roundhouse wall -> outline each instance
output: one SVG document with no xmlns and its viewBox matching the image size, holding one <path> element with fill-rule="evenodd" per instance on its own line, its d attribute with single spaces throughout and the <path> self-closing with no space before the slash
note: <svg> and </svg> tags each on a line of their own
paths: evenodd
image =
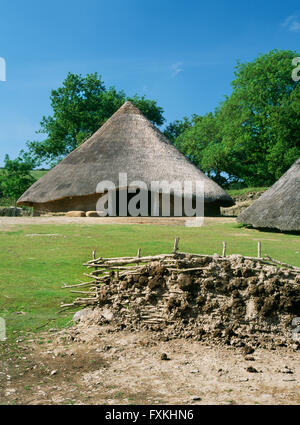
<svg viewBox="0 0 300 425">
<path fill-rule="evenodd" d="M 102 195 L 103 194 L 93 194 L 93 195 L 73 197 L 70 197 L 59 200 L 42 203 L 34 203 L 30 204 L 34 209 L 36 215 L 42 214 L 53 213 L 64 213 L 70 211 L 96 211 L 96 206 L 97 202 Z M 215 203 L 204 203 L 204 216 L 220 216 L 220 205 Z M 171 194 L 170 203 L 170 216 L 174 216 L 174 198 Z M 159 216 L 162 216 L 161 197 L 160 195 L 160 201 Z M 181 211 L 184 211 L 183 207 Z"/>
</svg>

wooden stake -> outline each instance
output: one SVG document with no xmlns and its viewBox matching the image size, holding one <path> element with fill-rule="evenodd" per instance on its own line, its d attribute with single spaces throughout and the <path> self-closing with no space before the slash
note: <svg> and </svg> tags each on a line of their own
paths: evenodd
<svg viewBox="0 0 300 425">
<path fill-rule="evenodd" d="M 138 248 L 137 254 L 137 258 L 141 258 L 141 248 Z M 138 264 L 140 263 L 136 263 L 136 266 L 140 265 Z"/>
<path fill-rule="evenodd" d="M 178 249 L 179 239 L 181 238 L 177 237 L 176 236 L 174 243 L 173 253 L 174 255 L 177 251 Z"/>
<path fill-rule="evenodd" d="M 227 242 L 223 241 L 223 246 L 222 257 L 226 257 L 226 243 Z"/>
<path fill-rule="evenodd" d="M 286 263 L 281 262 L 272 258 L 268 256 L 266 256 L 265 259 L 269 260 L 275 263 L 276 264 L 286 267 L 290 268 L 296 271 L 297 272 L 299 272 L 300 270 L 300 268 Z"/>
<path fill-rule="evenodd" d="M 92 259 L 95 260 L 96 258 L 95 253 L 96 255 L 96 251 L 94 250 L 93 249 L 92 255 Z"/>
<path fill-rule="evenodd" d="M 258 245 L 257 249 L 258 255 L 257 253 L 258 258 L 261 258 L 261 243 L 262 242 L 258 241 Z"/>
</svg>

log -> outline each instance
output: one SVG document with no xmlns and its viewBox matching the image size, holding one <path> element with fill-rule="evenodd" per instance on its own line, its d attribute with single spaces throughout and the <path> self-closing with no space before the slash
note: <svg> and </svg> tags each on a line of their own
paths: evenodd
<svg viewBox="0 0 300 425">
<path fill-rule="evenodd" d="M 276 264 L 286 267 L 291 268 L 295 270 L 300 272 L 300 268 L 295 266 L 293 266 L 289 264 L 281 262 L 272 258 L 268 256 L 264 257 L 264 259 L 268 259 L 270 261 L 274 262 Z"/>
<path fill-rule="evenodd" d="M 91 294 L 97 295 L 97 290 L 96 292 L 88 291 L 81 291 L 71 290 L 70 293 L 80 293 L 85 294 L 89 294 L 93 295 Z"/>
<path fill-rule="evenodd" d="M 202 270 L 201 271 L 207 267 L 195 267 L 193 268 L 180 269 L 176 268 L 167 268 L 167 270 L 174 272 L 181 273 L 193 271 L 198 271 Z"/>
<path fill-rule="evenodd" d="M 78 284 L 69 285 L 65 285 L 60 288 L 62 289 L 69 288 L 78 287 L 91 285 L 95 285 L 95 281 L 90 281 L 92 282 L 86 282 Z"/>
<path fill-rule="evenodd" d="M 91 273 L 90 274 L 86 273 L 83 273 L 83 275 L 94 279 L 98 281 L 100 281 L 105 280 L 105 279 L 110 277 L 110 274 L 107 274 L 100 276 L 95 275 Z"/>
<path fill-rule="evenodd" d="M 97 267 L 97 270 L 93 271 L 99 273 L 104 272 L 108 270 L 125 270 L 134 269 L 140 266 L 136 265 L 120 266 L 103 265 L 99 266 L 101 265 L 92 264 L 94 265 L 88 265 L 87 267 L 88 269 L 91 268 Z"/>
<path fill-rule="evenodd" d="M 141 257 L 124 257 L 109 259 L 103 259 L 106 260 L 102 263 L 97 263 L 97 265 L 95 261 L 95 266 L 102 266 L 103 264 L 108 266 L 115 265 L 124 265 L 134 263 L 147 262 L 164 259 L 166 258 L 170 258 L 174 257 L 174 254 L 162 254 L 160 255 L 149 256 Z M 82 264 L 85 265 L 90 265 L 89 261 L 88 264 Z"/>
</svg>

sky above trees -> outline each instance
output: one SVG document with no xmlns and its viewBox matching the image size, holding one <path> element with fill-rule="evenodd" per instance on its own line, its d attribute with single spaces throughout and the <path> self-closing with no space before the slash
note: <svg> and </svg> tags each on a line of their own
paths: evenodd
<svg viewBox="0 0 300 425">
<path fill-rule="evenodd" d="M 259 53 L 265 53 L 273 49 L 288 49 L 300 51 L 300 9 L 295 1 L 229 1 L 201 2 L 197 0 L 85 0 L 53 0 L 49 2 L 16 0 L 2 4 L 0 18 L 0 57 L 5 58 L 7 66 L 7 81 L 0 84 L 0 167 L 7 152 L 13 158 L 24 147 L 27 140 L 38 139 L 34 132 L 39 129 L 42 116 L 50 114 L 50 91 L 60 86 L 68 72 L 85 74 L 99 72 L 107 88 L 111 85 L 131 96 L 135 94 L 156 100 L 159 106 L 163 107 L 167 123 L 194 114 L 204 114 L 214 110 L 224 96 L 231 93 L 230 83 L 234 77 L 234 67 L 238 58 L 243 62 L 254 59 Z"/>
</svg>

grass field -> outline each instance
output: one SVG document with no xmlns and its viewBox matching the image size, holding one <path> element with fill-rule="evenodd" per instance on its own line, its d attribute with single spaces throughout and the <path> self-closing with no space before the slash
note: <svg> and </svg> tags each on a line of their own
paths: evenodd
<svg viewBox="0 0 300 425">
<path fill-rule="evenodd" d="M 34 178 L 38 179 L 40 178 L 50 170 L 33 170 L 31 173 Z M 3 168 L 0 168 L 0 175 L 3 171 Z"/>
<path fill-rule="evenodd" d="M 34 178 L 38 179 L 40 178 L 48 172 L 50 170 L 33 170 L 31 173 Z"/>
<path fill-rule="evenodd" d="M 230 189 L 226 190 L 228 194 L 232 197 L 235 197 L 240 196 L 247 193 L 254 192 L 262 192 L 267 190 L 269 188 L 267 187 L 247 187 L 249 188 L 235 189 Z"/>
<path fill-rule="evenodd" d="M 72 311 L 58 314 L 61 302 L 68 302 L 76 295 L 61 289 L 63 283 L 70 284 L 85 281 L 83 274 L 86 270 L 81 264 L 91 258 L 92 249 L 99 256 L 135 255 L 140 246 L 143 255 L 171 252 L 175 236 L 180 236 L 180 250 L 206 254 L 221 253 L 223 240 L 227 241 L 227 254 L 238 253 L 255 257 L 258 239 L 262 242 L 262 254 L 266 254 L 285 262 L 300 266 L 300 236 L 296 235 L 266 232 L 243 228 L 239 224 L 232 223 L 214 224 L 198 228 L 189 228 L 182 226 L 124 225 L 79 225 L 75 224 L 61 225 L 20 225 L 0 233 L 0 316 L 6 318 L 8 338 L 12 336 L 14 331 L 33 331 L 66 325 L 72 317 Z"/>
</svg>

